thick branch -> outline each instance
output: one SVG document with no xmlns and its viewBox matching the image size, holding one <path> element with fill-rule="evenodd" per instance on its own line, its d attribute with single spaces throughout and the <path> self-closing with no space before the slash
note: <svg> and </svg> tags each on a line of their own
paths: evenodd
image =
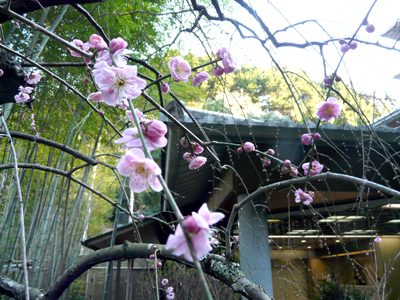
<svg viewBox="0 0 400 300">
<path fill-rule="evenodd" d="M 26 134 L 19 132 L 11 132 L 10 131 L 11 137 L 16 138 L 27 140 L 46 145 L 51 147 L 56 148 L 75 157 L 84 161 L 93 166 L 98 164 L 98 161 L 90 157 L 83 154 L 78 151 L 71 148 L 63 144 L 58 143 L 54 141 L 39 137 L 32 135 Z M 4 135 L 7 133 L 4 131 L 0 131 L 0 135 Z"/>
<path fill-rule="evenodd" d="M 0 276 L 0 295 L 5 295 L 12 298 L 20 300 L 25 300 L 25 290 L 24 285 L 16 282 L 6 277 L 2 276 Z M 31 300 L 40 299 L 44 296 L 43 295 L 38 289 L 34 288 L 29 288 L 29 296 Z"/>
<path fill-rule="evenodd" d="M 58 299 L 73 281 L 86 271 L 96 265 L 101 263 L 119 259 L 136 258 L 148 258 L 154 251 L 152 244 L 135 244 L 127 242 L 124 245 L 116 246 L 92 252 L 73 264 L 70 268 L 65 271 L 48 291 L 42 299 L 51 300 Z M 244 274 L 239 269 L 239 265 L 232 263 L 227 263 L 224 258 L 217 255 L 210 255 L 201 262 L 203 268 L 206 273 L 218 279 L 229 286 L 235 291 L 251 299 L 268 300 L 273 299 L 267 295 L 263 289 L 244 278 Z M 158 250 L 157 255 L 160 259 L 173 260 L 189 266 L 194 267 L 191 263 L 172 255 L 170 251 L 165 249 L 164 245 L 157 245 Z"/>
<path fill-rule="evenodd" d="M 74 4 L 81 4 L 96 3 L 104 1 L 102 0 L 56 0 L 58 1 L 50 0 L 39 0 L 41 5 L 41 6 L 36 1 L 28 0 L 12 0 L 11 3 L 11 10 L 21 15 L 27 13 L 42 9 L 41 7 L 48 7 L 52 6 L 69 4 L 73 5 Z M 13 18 L 0 12 L 0 23 L 3 23 L 12 19 Z"/>
</svg>

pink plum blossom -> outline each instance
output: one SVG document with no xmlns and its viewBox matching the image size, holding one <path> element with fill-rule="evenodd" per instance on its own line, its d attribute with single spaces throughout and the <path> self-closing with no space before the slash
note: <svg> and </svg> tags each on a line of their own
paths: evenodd
<svg viewBox="0 0 400 300">
<path fill-rule="evenodd" d="M 69 43 L 79 48 L 84 51 L 87 51 L 90 47 L 88 43 L 84 43 L 80 40 L 79 39 L 75 39 Z M 82 57 L 82 55 L 78 53 L 73 50 L 69 49 L 69 52 L 70 50 L 72 56 L 77 57 Z"/>
<path fill-rule="evenodd" d="M 145 158 L 145 156 L 142 150 L 135 148 L 129 149 L 125 155 L 121 157 L 121 159 L 117 166 L 117 170 L 118 170 L 120 174 L 126 177 L 130 177 L 129 185 L 133 192 L 139 193 L 151 188 L 155 191 L 159 192 L 163 189 L 161 184 L 157 176 L 161 174 L 161 170 L 157 164 L 153 160 Z"/>
<path fill-rule="evenodd" d="M 309 146 L 307 145 L 311 145 L 312 141 L 312 137 L 311 134 L 307 133 L 303 134 L 301 137 L 301 141 L 303 144 Z"/>
<path fill-rule="evenodd" d="M 176 56 L 169 61 L 168 65 L 171 71 L 171 74 L 174 80 L 177 82 L 181 81 L 185 83 L 187 82 L 189 77 L 191 73 L 191 68 L 189 64 L 184 58 L 180 56 Z"/>
<path fill-rule="evenodd" d="M 204 203 L 197 213 L 193 211 L 191 216 L 186 217 L 183 223 L 184 228 L 189 234 L 194 249 L 195 257 L 200 258 L 213 250 L 210 244 L 210 239 L 209 235 L 210 231 L 209 225 L 213 225 L 225 217 L 222 213 L 211 213 L 208 208 L 206 203 Z M 170 235 L 165 246 L 167 250 L 174 248 L 173 255 L 179 256 L 184 255 L 185 259 L 191 262 L 193 261 L 189 248 L 187 244 L 180 224 L 179 223 L 174 235 Z"/>
<path fill-rule="evenodd" d="M 164 286 L 168 284 L 168 279 L 164 278 L 161 282 L 162 285 Z"/>
<path fill-rule="evenodd" d="M 89 99 L 96 103 L 101 102 L 102 102 L 102 92 L 100 91 L 97 92 L 89 94 L 88 99 Z"/>
<path fill-rule="evenodd" d="M 167 297 L 168 300 L 173 300 L 175 296 L 175 294 L 173 293 L 168 293 L 166 297 Z"/>
<path fill-rule="evenodd" d="M 28 73 L 27 78 L 27 83 L 30 84 L 37 84 L 41 79 L 41 75 L 34 73 Z"/>
<path fill-rule="evenodd" d="M 161 91 L 164 93 L 169 93 L 170 89 L 168 84 L 164 83 L 163 83 L 161 87 Z"/>
<path fill-rule="evenodd" d="M 299 189 L 297 189 L 295 193 L 295 202 L 298 203 L 303 202 L 303 204 L 308 205 L 309 205 L 313 202 L 313 198 L 314 194 L 313 192 L 303 192 L 303 190 Z"/>
<path fill-rule="evenodd" d="M 105 63 L 100 64 L 96 64 L 97 67 L 102 67 L 93 71 L 97 85 L 102 92 L 103 101 L 110 106 L 116 106 L 124 99 L 133 99 L 139 97 L 146 85 L 147 82 L 137 77 L 137 67 L 135 66 L 114 67 L 110 67 Z"/>
<path fill-rule="evenodd" d="M 204 151 L 203 147 L 196 142 L 193 142 L 192 144 L 192 148 L 194 153 L 199 154 L 203 152 Z"/>
<path fill-rule="evenodd" d="M 147 146 L 150 151 L 165 147 L 167 143 L 165 136 L 167 129 L 166 125 L 162 122 L 157 120 L 152 120 L 145 124 L 141 124 L 141 126 L 145 139 Z M 123 132 L 123 136 L 119 139 L 114 142 L 118 144 L 121 143 L 125 143 L 122 147 L 123 149 L 132 148 L 136 148 L 143 149 L 143 146 L 137 128 L 128 128 Z"/>
<path fill-rule="evenodd" d="M 196 87 L 200 85 L 200 83 L 205 82 L 210 78 L 210 75 L 206 72 L 198 72 L 193 79 L 192 84 Z"/>
<path fill-rule="evenodd" d="M 244 143 L 243 147 L 246 152 L 251 152 L 255 150 L 255 148 L 254 144 L 250 142 L 245 142 L 247 143 Z"/>
<path fill-rule="evenodd" d="M 20 92 L 19 94 L 18 92 L 18 94 L 14 96 L 14 100 L 15 98 L 16 103 L 21 103 L 25 102 L 30 99 L 30 96 L 28 94 Z"/>
<path fill-rule="evenodd" d="M 373 241 L 378 243 L 382 241 L 382 239 L 378 236 L 374 239 L 375 240 Z"/>
<path fill-rule="evenodd" d="M 213 68 L 213 72 L 214 76 L 218 77 L 223 75 L 224 73 L 224 68 L 223 68 L 219 66 L 217 67 L 214 69 Z"/>
<path fill-rule="evenodd" d="M 334 119 L 338 117 L 343 107 L 343 106 L 337 99 L 333 97 L 329 97 L 327 101 L 326 102 L 322 101 L 317 104 L 317 110 L 316 114 L 318 118 L 322 121 L 326 121 L 329 122 Z"/>
<path fill-rule="evenodd" d="M 142 220 L 143 218 L 144 220 L 144 215 L 143 214 L 139 214 L 138 217 L 138 219 Z"/>
<path fill-rule="evenodd" d="M 128 45 L 128 43 L 120 37 L 117 38 L 113 39 L 112 39 L 109 44 L 109 47 L 112 52 L 116 52 L 116 51 L 125 49 Z"/>
<path fill-rule="evenodd" d="M 217 212 L 215 212 L 211 213 L 206 203 L 204 203 L 200 208 L 198 212 L 199 215 L 204 218 L 208 225 L 214 225 L 225 217 L 223 213 Z M 193 213 L 191 214 L 196 214 L 194 213 Z"/>
<path fill-rule="evenodd" d="M 173 293 L 174 288 L 171 286 L 167 288 L 167 293 Z"/>
<path fill-rule="evenodd" d="M 207 158 L 202 156 L 198 156 L 191 160 L 189 165 L 189 169 L 192 170 L 198 169 L 206 163 L 207 159 Z"/>
<path fill-rule="evenodd" d="M 308 172 L 310 172 L 310 176 L 319 174 L 322 170 L 324 166 L 317 161 L 313 161 L 311 164 L 311 170 L 309 167 L 310 163 L 304 163 L 302 166 L 305 175 L 308 175 Z"/>
<path fill-rule="evenodd" d="M 23 93 L 28 94 L 32 93 L 32 92 L 34 88 L 32 87 L 27 86 L 27 87 L 20 86 L 19 89 L 19 91 Z"/>
</svg>

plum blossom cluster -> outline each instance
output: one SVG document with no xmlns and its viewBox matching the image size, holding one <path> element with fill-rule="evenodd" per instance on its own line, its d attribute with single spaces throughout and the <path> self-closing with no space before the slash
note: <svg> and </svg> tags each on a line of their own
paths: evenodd
<svg viewBox="0 0 400 300">
<path fill-rule="evenodd" d="M 98 53 L 96 59 L 93 72 L 94 78 L 99 89 L 96 93 L 92 93 L 87 97 L 94 102 L 103 102 L 108 105 L 113 106 L 120 105 L 120 103 L 127 99 L 135 99 L 141 94 L 146 85 L 145 81 L 137 76 L 137 66 L 127 65 L 125 56 L 134 52 L 126 49 L 128 45 L 126 41 L 119 37 L 111 40 L 109 45 L 98 35 L 94 34 L 90 37 L 88 42 L 84 43 L 80 40 L 76 39 L 70 43 L 76 46 L 89 54 L 94 54 L 88 49 L 94 49 Z M 72 56 L 77 57 L 82 55 L 69 48 Z M 84 57 L 86 64 L 92 61 Z"/>
<path fill-rule="evenodd" d="M 204 150 L 204 148 L 196 142 L 192 142 L 191 145 L 192 152 L 185 152 L 182 158 L 189 162 L 189 169 L 192 170 L 198 169 L 206 163 L 207 159 L 206 157 L 201 156 L 197 156 L 194 154 L 201 154 Z M 182 137 L 180 141 L 180 144 L 184 147 L 188 147 L 189 143 L 186 137 Z"/>
<path fill-rule="evenodd" d="M 355 41 L 347 42 L 347 41 L 343 39 L 339 39 L 338 43 L 342 46 L 341 47 L 340 49 L 342 53 L 345 53 L 351 49 L 351 50 L 355 50 L 358 46 L 358 43 Z"/>
<path fill-rule="evenodd" d="M 292 165 L 290 160 L 286 159 L 283 163 L 281 167 L 281 172 L 284 174 L 288 174 L 293 177 L 296 177 L 298 174 L 298 169 Z"/>
<path fill-rule="evenodd" d="M 224 214 L 216 212 L 212 213 L 209 210 L 206 203 L 204 203 L 199 210 L 198 213 L 192 211 L 192 215 L 186 217 L 182 224 L 188 234 L 193 245 L 195 255 L 197 258 L 201 258 L 212 250 L 210 242 L 211 234 L 212 232 L 209 226 L 215 224 L 224 218 Z M 171 253 L 177 256 L 183 255 L 185 259 L 191 262 L 193 261 L 191 254 L 182 229 L 181 225 L 179 224 L 176 229 L 175 234 L 169 236 L 166 245 L 166 249 L 173 249 L 175 250 Z"/>
<path fill-rule="evenodd" d="M 239 154 L 243 153 L 243 150 L 247 152 L 250 152 L 255 151 L 255 147 L 253 143 L 249 142 L 245 142 L 242 146 L 237 149 L 237 153 Z"/>
<path fill-rule="evenodd" d="M 130 178 L 129 183 L 130 188 L 135 192 L 138 193 L 142 192 L 150 188 L 159 193 L 163 188 L 157 176 L 161 174 L 161 170 L 159 167 L 153 160 L 146 158 L 142 150 L 144 148 L 141 141 L 138 128 L 128 128 L 123 132 L 123 136 L 114 142 L 118 144 L 123 144 L 122 148 L 128 151 L 121 159 L 117 166 L 117 168 L 121 175 Z M 167 126 L 162 122 L 158 120 L 147 120 L 141 111 L 135 110 L 136 115 L 140 121 L 140 129 L 144 136 L 147 147 L 150 151 L 155 150 L 161 147 L 165 147 L 167 143 L 165 136 L 167 132 Z M 133 117 L 131 111 L 127 116 Z"/>
<path fill-rule="evenodd" d="M 221 48 L 217 50 L 217 56 L 222 59 L 222 63 L 223 67 L 218 66 L 218 67 L 213 70 L 213 72 L 214 76 L 218 77 L 224 74 L 224 73 L 227 74 L 231 73 L 235 71 L 238 65 L 238 61 L 231 53 L 229 48 L 225 47 L 221 47 Z"/>
<path fill-rule="evenodd" d="M 336 82 L 340 82 L 342 79 L 338 75 L 332 74 L 329 76 L 325 76 L 324 79 L 325 87 L 329 87 L 332 83 L 334 81 Z"/>
<path fill-rule="evenodd" d="M 24 86 L 20 86 L 19 89 L 19 93 L 14 96 L 14 99 L 16 103 L 22 103 L 26 102 L 31 98 L 30 95 L 34 90 L 34 87 L 28 86 L 22 87 Z M 27 84 L 35 85 L 40 81 L 41 77 L 39 74 L 34 73 L 30 72 L 32 73 L 28 73 L 26 78 Z"/>
<path fill-rule="evenodd" d="M 174 299 L 175 295 L 174 292 L 173 294 L 174 288 L 172 286 L 168 286 L 170 287 L 167 287 L 165 291 L 167 292 L 167 299 L 171 300 Z M 167 278 L 164 278 L 161 282 L 162 285 L 165 286 L 167 285 L 169 281 L 168 280 Z"/>
<path fill-rule="evenodd" d="M 317 132 L 313 134 L 307 133 L 303 134 L 301 137 L 301 142 L 305 145 L 311 145 L 313 139 L 316 140 L 316 141 L 321 139 L 321 135 Z"/>
</svg>

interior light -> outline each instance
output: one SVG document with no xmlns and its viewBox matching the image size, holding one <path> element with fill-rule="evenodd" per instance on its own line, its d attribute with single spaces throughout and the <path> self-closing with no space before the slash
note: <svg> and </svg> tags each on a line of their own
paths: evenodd
<svg viewBox="0 0 400 300">
<path fill-rule="evenodd" d="M 270 223 L 278 223 L 283 221 L 279 219 L 278 219 L 267 219 L 267 222 Z"/>
<path fill-rule="evenodd" d="M 382 208 L 400 209 L 400 204 L 386 204 L 388 205 L 383 205 Z"/>
<path fill-rule="evenodd" d="M 311 249 L 311 246 L 306 247 L 309 249 Z"/>
<path fill-rule="evenodd" d="M 400 223 L 400 219 L 395 219 L 391 220 L 385 223 Z"/>
<path fill-rule="evenodd" d="M 336 243 L 339 243 L 341 241 L 339 240 L 335 240 Z"/>
<path fill-rule="evenodd" d="M 302 243 L 306 243 L 306 240 L 301 240 Z"/>
</svg>

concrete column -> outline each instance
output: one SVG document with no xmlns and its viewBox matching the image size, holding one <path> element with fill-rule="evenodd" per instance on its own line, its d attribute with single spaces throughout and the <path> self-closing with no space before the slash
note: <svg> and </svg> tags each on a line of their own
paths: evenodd
<svg viewBox="0 0 400 300">
<path fill-rule="evenodd" d="M 254 283 L 263 287 L 270 296 L 273 297 L 273 288 L 271 262 L 267 216 L 267 211 L 265 205 L 265 195 L 260 195 L 251 202 L 244 206 L 243 208 L 239 213 L 239 239 L 240 243 L 239 247 L 240 255 L 240 265 L 241 271 L 245 274 L 246 278 L 250 280 Z M 247 196 L 243 194 L 238 196 L 238 201 L 240 201 Z M 258 203 L 262 206 L 257 206 Z"/>
</svg>

